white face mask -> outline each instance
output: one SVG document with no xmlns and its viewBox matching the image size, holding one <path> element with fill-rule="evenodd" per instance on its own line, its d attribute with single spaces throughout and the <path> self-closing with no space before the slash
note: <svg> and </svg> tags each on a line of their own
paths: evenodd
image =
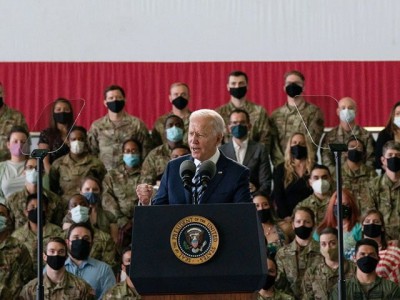
<svg viewBox="0 0 400 300">
<path fill-rule="evenodd" d="M 314 192 L 315 193 L 320 194 L 324 194 L 328 193 L 330 189 L 330 185 L 329 181 L 328 181 L 324 179 L 318 179 L 312 183 L 312 188 Z"/>
<path fill-rule="evenodd" d="M 355 110 L 353 109 L 349 109 L 345 108 L 347 109 L 340 110 L 339 115 L 341 121 L 350 123 L 354 121 L 355 117 Z"/>
<path fill-rule="evenodd" d="M 25 172 L 25 176 L 26 182 L 33 184 L 36 184 L 38 180 L 38 172 L 34 169 L 30 170 L 26 170 Z"/>
<path fill-rule="evenodd" d="M 396 118 L 395 116 L 393 122 L 399 129 L 400 127 L 400 116 L 396 116 Z"/>
<path fill-rule="evenodd" d="M 85 146 L 84 142 L 76 140 L 71 142 L 70 143 L 70 151 L 74 154 L 81 154 L 84 150 L 84 146 Z"/>
<path fill-rule="evenodd" d="M 71 217 L 74 223 L 78 223 L 85 222 L 89 219 L 89 208 L 87 207 L 82 206 L 78 205 L 70 210 L 71 214 Z"/>
</svg>

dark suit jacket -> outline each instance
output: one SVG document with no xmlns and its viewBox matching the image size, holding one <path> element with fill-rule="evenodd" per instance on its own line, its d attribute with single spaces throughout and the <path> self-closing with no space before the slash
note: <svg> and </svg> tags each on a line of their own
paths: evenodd
<svg viewBox="0 0 400 300">
<path fill-rule="evenodd" d="M 204 204 L 221 203 L 248 202 L 252 201 L 249 188 L 249 169 L 226 157 L 222 152 L 216 165 L 216 173 L 209 183 L 207 189 L 203 195 L 200 202 Z M 163 204 L 192 204 L 191 193 L 184 188 L 180 177 L 179 170 L 181 163 L 185 160 L 193 160 L 190 154 L 170 161 L 168 164 L 161 180 L 160 186 L 156 195 L 151 203 L 156 205 Z"/>
<path fill-rule="evenodd" d="M 254 184 L 258 190 L 270 196 L 271 190 L 272 175 L 269 154 L 264 145 L 249 139 L 247 150 L 242 164 L 250 169 L 250 182 Z M 220 149 L 227 157 L 232 159 L 236 161 L 237 160 L 232 139 L 230 142 L 225 144 L 220 147 Z"/>
</svg>

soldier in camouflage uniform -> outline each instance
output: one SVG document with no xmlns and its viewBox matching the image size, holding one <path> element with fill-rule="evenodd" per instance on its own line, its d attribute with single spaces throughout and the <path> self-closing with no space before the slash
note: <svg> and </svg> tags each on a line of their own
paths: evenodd
<svg viewBox="0 0 400 300">
<path fill-rule="evenodd" d="M 0 299 L 16 299 L 20 292 L 24 284 L 25 284 L 35 277 L 32 261 L 28 251 L 26 247 L 16 239 L 10 235 L 9 225 L 10 227 L 10 219 L 8 209 L 2 204 L 0 204 Z"/>
<path fill-rule="evenodd" d="M 301 72 L 293 70 L 284 74 L 285 86 L 285 90 L 287 94 L 287 103 L 273 111 L 271 115 L 271 123 L 277 132 L 277 142 L 272 145 L 276 148 L 271 151 L 284 153 L 285 148 L 290 137 L 295 132 L 300 132 L 305 134 L 309 140 L 310 138 L 304 125 L 303 119 L 315 144 L 318 145 L 324 130 L 324 119 L 322 111 L 316 106 L 305 101 L 305 99 L 301 96 L 305 83 L 305 77 Z M 298 111 L 300 111 L 301 117 L 299 116 Z"/>
<path fill-rule="evenodd" d="M 323 257 L 317 259 L 311 267 L 306 270 L 302 284 L 303 300 L 323 300 L 328 299 L 328 296 L 334 286 L 338 281 L 338 268 L 339 264 L 338 259 L 338 232 L 336 228 L 327 227 L 321 231 L 320 238 L 320 251 Z M 348 279 L 355 275 L 356 271 L 356 266 L 350 261 L 345 260 L 343 266 L 345 278 Z"/>
<path fill-rule="evenodd" d="M 296 235 L 293 242 L 279 249 L 276 255 L 276 259 L 278 268 L 278 273 L 276 281 L 276 288 L 281 289 L 292 295 L 297 299 L 301 299 L 302 295 L 301 284 L 306 270 L 320 257 L 319 244 L 312 239 L 312 232 L 315 226 L 315 216 L 312 210 L 306 207 L 299 207 L 293 211 L 293 227 Z"/>
<path fill-rule="evenodd" d="M 116 168 L 120 161 L 122 143 L 129 138 L 134 138 L 140 142 L 143 146 L 143 151 L 144 157 L 151 150 L 152 144 L 147 127 L 142 120 L 129 114 L 124 110 L 125 102 L 125 92 L 120 86 L 113 85 L 105 89 L 104 96 L 104 104 L 108 109 L 107 115 L 93 122 L 88 133 L 89 146 L 93 154 L 99 157 L 108 170 Z"/>
<path fill-rule="evenodd" d="M 44 262 L 47 263 L 43 276 L 44 296 L 45 299 L 58 300 L 62 300 L 66 299 L 71 300 L 86 300 L 95 299 L 95 295 L 94 291 L 88 283 L 66 271 L 64 264 L 67 257 L 67 246 L 64 239 L 59 237 L 49 237 L 44 249 Z M 38 279 L 35 278 L 23 287 L 23 289 L 20 294 L 20 299 L 35 300 L 37 299 L 37 291 Z"/>
<path fill-rule="evenodd" d="M 12 233 L 12 236 L 18 240 L 25 245 L 28 250 L 32 260 L 35 273 L 37 272 L 37 221 L 37 206 L 38 204 L 37 195 L 29 195 L 26 199 L 26 203 L 25 207 L 23 211 L 28 220 L 25 225 L 19 228 Z M 52 237 L 57 236 L 61 238 L 64 237 L 64 233 L 60 227 L 54 224 L 45 222 L 43 226 L 43 242 L 46 243 L 49 238 Z M 44 210 L 43 212 L 44 216 L 47 214 L 48 208 L 48 199 L 44 196 L 42 197 Z"/>
<path fill-rule="evenodd" d="M 20 191 L 10 195 L 6 200 L 5 204 L 9 209 L 11 218 L 14 222 L 13 229 L 16 229 L 22 226 L 28 221 L 27 217 L 24 213 L 25 206 L 26 204 L 26 200 L 29 195 L 37 195 L 37 184 L 35 179 L 34 181 L 35 177 L 26 176 L 25 187 L 24 189 Z M 66 206 L 63 206 L 62 202 L 60 197 L 54 193 L 44 188 L 43 189 L 43 194 L 48 200 L 48 208 L 45 216 L 46 218 L 46 222 L 50 222 L 55 224 L 61 226 L 62 222 L 62 218 L 65 216 Z M 25 163 L 25 168 L 24 172 L 36 172 L 36 178 L 37 176 L 36 166 L 37 164 L 37 160 L 33 158 L 29 158 Z"/>
<path fill-rule="evenodd" d="M 7 147 L 7 136 L 13 126 L 18 125 L 24 127 L 28 132 L 28 127 L 26 123 L 25 118 L 22 113 L 16 110 L 12 109 L 5 104 L 4 101 L 5 96 L 4 87 L 0 81 L 0 162 L 10 159 L 10 153 Z"/>
<path fill-rule="evenodd" d="M 321 149 L 321 156 L 323 164 L 329 167 L 332 174 L 335 170 L 335 161 L 333 153 L 325 148 L 329 148 L 329 144 L 341 143 L 346 145 L 350 138 L 355 136 L 358 140 L 362 141 L 366 147 L 366 164 L 371 167 L 374 167 L 375 157 L 374 152 L 375 142 L 372 134 L 362 127 L 355 124 L 355 118 L 357 111 L 357 106 L 355 101 L 349 97 L 345 97 L 340 100 L 338 104 L 337 113 L 340 119 L 340 124 L 327 133 L 324 137 L 321 144 L 324 149 Z M 342 166 L 347 157 L 342 152 Z"/>
<path fill-rule="evenodd" d="M 130 241 L 132 225 L 132 221 L 134 210 L 138 203 L 138 198 L 135 191 L 140 179 L 140 170 L 141 146 L 139 142 L 129 139 L 123 143 L 123 160 L 117 168 L 109 170 L 103 181 L 102 207 L 106 210 L 110 212 L 116 217 L 119 230 L 119 245 L 123 244 L 124 238 L 128 238 L 127 244 Z"/>
<path fill-rule="evenodd" d="M 161 179 L 162 174 L 163 174 L 167 164 L 170 160 L 172 149 L 183 144 L 184 125 L 183 120 L 179 117 L 175 115 L 171 115 L 166 118 L 164 126 L 164 136 L 166 137 L 167 141 L 163 144 L 157 147 L 151 151 L 145 159 L 142 166 L 141 171 L 141 183 L 146 183 L 152 185 L 156 185 L 157 181 Z"/>
<path fill-rule="evenodd" d="M 348 146 L 348 151 L 345 155 L 347 159 L 345 161 L 342 168 L 342 182 L 343 188 L 346 188 L 350 190 L 356 199 L 357 205 L 362 215 L 366 212 L 368 208 L 374 207 L 374 203 L 370 199 L 368 190 L 370 181 L 377 176 L 377 174 L 374 168 L 365 164 L 365 146 L 361 140 L 357 141 L 354 137 L 349 139 Z"/>
<path fill-rule="evenodd" d="M 311 209 L 314 213 L 316 217 L 316 223 L 317 225 L 321 223 L 325 215 L 329 202 L 331 196 L 334 189 L 334 183 L 328 168 L 325 166 L 316 164 L 312 168 L 308 182 L 313 189 L 313 194 L 308 197 L 299 203 L 298 203 L 296 207 L 307 207 Z"/>
<path fill-rule="evenodd" d="M 50 189 L 55 193 L 61 196 L 66 206 L 71 196 L 79 192 L 81 179 L 86 176 L 90 175 L 97 178 L 102 181 L 106 173 L 107 172 L 103 163 L 96 157 L 92 155 L 87 151 L 86 134 L 86 130 L 82 127 L 77 127 L 71 129 L 67 142 L 70 148 L 70 153 L 61 157 L 54 161 L 51 167 L 49 175 L 50 185 Z"/>
<path fill-rule="evenodd" d="M 188 107 L 188 102 L 190 102 L 190 91 L 188 85 L 184 83 L 180 82 L 176 82 L 171 85 L 170 89 L 169 100 L 172 105 L 172 111 L 161 116 L 155 121 L 151 134 L 153 142 L 153 146 L 158 146 L 168 142 L 164 134 L 165 130 L 165 122 L 168 116 L 175 115 L 179 117 L 183 120 L 184 124 L 184 133 L 183 140 L 186 145 L 188 141 L 188 135 L 189 119 L 191 112 Z"/>
<path fill-rule="evenodd" d="M 129 270 L 132 270 L 131 263 L 131 248 L 129 247 L 122 250 L 122 256 L 121 269 L 124 276 L 124 280 L 121 279 L 121 282 L 117 284 L 110 289 L 103 295 L 102 300 L 130 299 L 131 300 L 141 299 L 140 295 L 139 295 L 134 286 L 129 276 Z"/>
<path fill-rule="evenodd" d="M 376 208 L 383 214 L 386 227 L 386 233 L 388 237 L 388 240 L 400 240 L 400 143 L 393 141 L 389 141 L 383 146 L 381 162 L 382 160 L 382 166 L 386 171 L 386 172 L 370 181 L 369 188 L 370 200 L 374 202 Z M 371 208 L 370 206 L 365 209 Z"/>
<path fill-rule="evenodd" d="M 271 127 L 270 120 L 264 107 L 261 106 L 249 101 L 246 97 L 248 81 L 247 74 L 241 71 L 233 71 L 228 75 L 227 89 L 230 94 L 230 101 L 226 104 L 214 109 L 223 117 L 225 124 L 229 124 L 229 117 L 232 111 L 239 108 L 247 111 L 250 116 L 250 122 L 252 126 L 249 135 L 249 139 L 264 144 L 273 159 L 274 164 L 278 161 L 283 161 L 283 152 L 270 152 L 271 145 L 275 132 Z M 224 143 L 230 142 L 231 135 L 228 131 L 225 131 Z"/>
</svg>

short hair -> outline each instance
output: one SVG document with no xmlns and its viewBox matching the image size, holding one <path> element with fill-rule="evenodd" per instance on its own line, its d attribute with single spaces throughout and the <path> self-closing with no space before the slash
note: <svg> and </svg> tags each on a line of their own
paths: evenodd
<svg viewBox="0 0 400 300">
<path fill-rule="evenodd" d="M 310 172 L 310 174 L 314 171 L 312 170 L 322 169 L 327 171 L 330 177 L 331 175 L 331 173 L 328 167 L 324 165 L 315 163 Z"/>
<path fill-rule="evenodd" d="M 175 146 L 172 150 L 179 149 L 184 149 L 188 151 L 188 153 L 190 153 L 190 149 L 189 146 L 188 146 L 184 144 L 179 145 L 179 144 Z"/>
<path fill-rule="evenodd" d="M 321 229 L 320 236 L 321 236 L 325 234 L 332 234 L 336 236 L 336 239 L 338 239 L 338 230 L 336 228 L 332 227 L 327 227 L 322 230 Z"/>
<path fill-rule="evenodd" d="M 367 238 L 364 238 L 356 242 L 355 249 L 355 253 L 356 255 L 358 251 L 361 246 L 365 245 L 372 246 L 375 250 L 377 255 L 379 255 L 379 248 L 378 244 L 375 240 Z"/>
<path fill-rule="evenodd" d="M 88 201 L 85 196 L 81 195 L 83 194 L 76 193 L 71 196 L 70 197 L 68 201 L 68 209 L 70 209 L 71 200 L 75 197 L 80 197 L 85 200 L 88 205 L 89 205 Z"/>
<path fill-rule="evenodd" d="M 33 200 L 37 200 L 38 202 L 38 199 L 37 194 L 29 194 L 26 199 L 25 208 L 27 208 L 29 204 L 30 201 Z M 47 207 L 49 202 L 49 199 L 42 193 L 41 199 L 42 199 L 44 205 Z"/>
<path fill-rule="evenodd" d="M 167 116 L 164 122 L 164 128 L 165 128 L 167 123 L 169 119 L 173 118 L 177 118 L 181 123 L 182 124 L 182 128 L 184 127 L 184 123 L 183 119 L 178 116 L 174 114 L 171 114 Z"/>
<path fill-rule="evenodd" d="M 135 138 L 131 137 L 129 138 L 123 142 L 122 146 L 122 150 L 123 152 L 125 145 L 129 142 L 131 142 L 135 143 L 138 147 L 140 154 L 142 153 L 142 143 Z"/>
<path fill-rule="evenodd" d="M 7 136 L 7 141 L 9 142 L 13 133 L 22 133 L 26 135 L 27 139 L 29 138 L 29 133 L 25 127 L 18 125 L 14 125 L 10 130 Z"/>
<path fill-rule="evenodd" d="M 62 238 L 57 236 L 53 236 L 55 237 L 49 237 L 43 250 L 45 255 L 46 253 L 47 255 L 47 249 L 48 245 L 52 242 L 55 242 L 63 245 L 66 251 L 67 251 L 68 248 L 65 239 Z"/>
<path fill-rule="evenodd" d="M 71 224 L 71 225 L 68 230 L 67 234 L 67 238 L 70 239 L 70 236 L 72 232 L 75 228 L 81 227 L 87 229 L 89 231 L 90 231 L 92 242 L 94 237 L 94 232 L 93 228 L 90 224 L 89 222 L 81 222 L 79 223 L 75 223 Z"/>
<path fill-rule="evenodd" d="M 288 76 L 293 75 L 295 75 L 299 77 L 303 82 L 305 81 L 305 77 L 300 71 L 296 70 L 291 70 L 287 72 L 284 75 L 284 80 L 286 80 Z"/>
<path fill-rule="evenodd" d="M 116 85 L 111 85 L 109 86 L 105 89 L 103 93 L 104 99 L 106 99 L 107 95 L 108 92 L 111 91 L 115 90 L 119 90 L 124 98 L 125 98 L 125 93 L 124 89 L 120 86 Z"/>
<path fill-rule="evenodd" d="M 303 211 L 309 214 L 312 220 L 313 224 L 314 227 L 315 225 L 315 220 L 316 220 L 314 211 L 308 207 L 304 206 L 299 206 L 294 209 L 292 215 L 292 222 L 294 221 L 295 215 L 298 211 Z"/>
<path fill-rule="evenodd" d="M 202 117 L 206 117 L 212 119 L 212 125 L 214 130 L 217 135 L 219 134 L 223 136 L 225 129 L 225 124 L 224 120 L 220 114 L 213 110 L 209 109 L 201 109 L 196 111 L 195 111 L 191 114 L 189 118 L 189 122 L 192 122 L 193 119 Z"/>
<path fill-rule="evenodd" d="M 366 153 L 366 147 L 365 143 L 361 140 L 356 138 L 355 136 L 351 136 L 348 140 L 346 145 L 348 146 L 351 143 L 349 142 L 356 141 L 359 143 L 357 144 L 361 144 L 363 148 L 363 151 L 361 152 Z"/>
<path fill-rule="evenodd" d="M 236 70 L 231 72 L 230 72 L 227 79 L 227 83 L 229 83 L 229 78 L 231 77 L 235 77 L 244 76 L 244 77 L 246 81 L 247 84 L 248 82 L 248 77 L 246 73 L 242 71 L 238 70 Z"/>
<path fill-rule="evenodd" d="M 86 128 L 85 128 L 82 126 L 73 126 L 70 130 L 69 135 L 74 131 L 79 131 L 83 133 L 86 138 L 87 136 L 87 132 Z"/>
<path fill-rule="evenodd" d="M 385 155 L 388 150 L 395 150 L 400 151 L 400 143 L 397 142 L 393 140 L 389 140 L 391 141 L 386 142 L 383 147 L 382 150 L 382 156 L 386 156 Z"/>
<path fill-rule="evenodd" d="M 250 123 L 250 117 L 249 113 L 245 110 L 241 109 L 234 109 L 229 115 L 229 123 L 230 121 L 231 116 L 235 113 L 240 114 L 240 113 L 245 114 L 246 118 L 248 123 Z"/>
<path fill-rule="evenodd" d="M 181 82 L 174 82 L 176 83 L 172 83 L 170 87 L 170 92 L 172 88 L 180 86 L 183 86 L 187 88 L 189 94 L 190 94 L 190 90 L 189 86 L 185 83 Z"/>
</svg>

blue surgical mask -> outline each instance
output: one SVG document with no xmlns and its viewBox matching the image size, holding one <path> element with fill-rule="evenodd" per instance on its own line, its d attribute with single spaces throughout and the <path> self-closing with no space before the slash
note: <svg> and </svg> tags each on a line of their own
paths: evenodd
<svg viewBox="0 0 400 300">
<path fill-rule="evenodd" d="M 98 193 L 89 192 L 85 192 L 84 194 L 83 192 L 83 195 L 87 200 L 89 204 L 93 205 L 100 202 L 100 197 Z"/>
<path fill-rule="evenodd" d="M 3 216 L 0 216 L 0 232 L 3 232 L 7 227 L 7 218 Z"/>
<path fill-rule="evenodd" d="M 173 127 L 166 129 L 167 139 L 172 142 L 178 142 L 182 141 L 183 137 L 183 129 L 175 126 Z"/>
<path fill-rule="evenodd" d="M 126 165 L 130 167 L 134 167 L 139 166 L 141 159 L 139 154 L 136 154 L 127 153 L 123 154 L 123 160 Z"/>
</svg>

